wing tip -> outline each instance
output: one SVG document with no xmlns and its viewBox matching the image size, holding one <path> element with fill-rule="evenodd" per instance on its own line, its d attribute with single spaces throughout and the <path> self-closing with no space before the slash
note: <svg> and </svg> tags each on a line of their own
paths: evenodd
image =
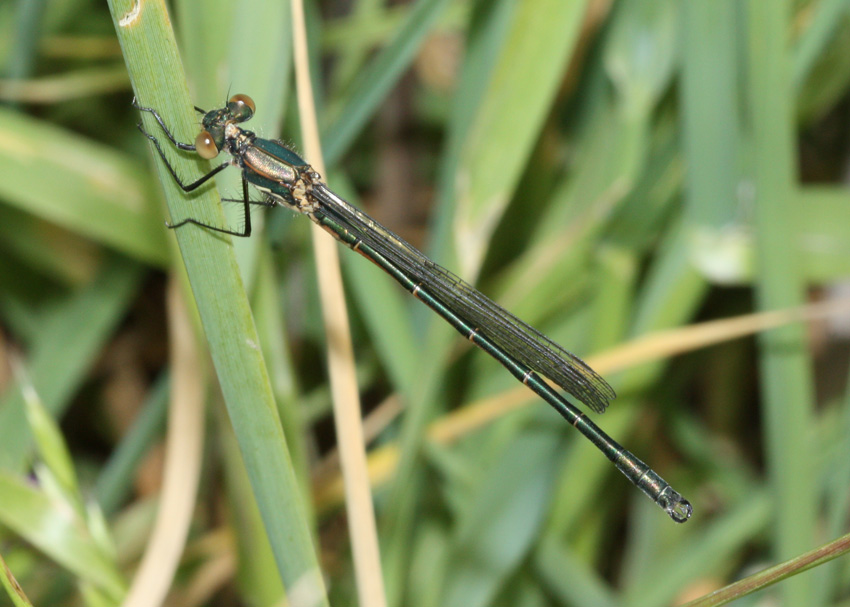
<svg viewBox="0 0 850 607">
<path fill-rule="evenodd" d="M 609 383 L 603 378 L 594 372 L 594 379 L 587 388 L 586 393 L 583 398 L 577 395 L 575 396 L 596 413 L 601 414 L 605 412 L 611 401 L 617 397 L 617 393 Z"/>
</svg>

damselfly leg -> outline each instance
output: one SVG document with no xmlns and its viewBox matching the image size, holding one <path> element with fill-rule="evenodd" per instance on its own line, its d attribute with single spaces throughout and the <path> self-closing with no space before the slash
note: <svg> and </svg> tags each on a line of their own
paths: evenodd
<svg viewBox="0 0 850 607">
<path fill-rule="evenodd" d="M 137 126 L 141 133 L 153 143 L 161 159 L 177 185 L 185 192 L 192 192 L 231 165 L 233 161 L 227 160 L 193 182 L 184 184 L 164 152 L 158 138 L 147 131 L 140 121 Z M 250 203 L 247 181 L 242 177 L 243 198 L 240 202 L 244 205 L 244 222 L 242 230 L 234 230 L 207 223 L 194 218 L 187 218 L 175 223 L 164 222 L 169 229 L 175 229 L 188 224 L 192 224 L 221 233 L 239 237 L 249 237 L 252 232 L 250 209 Z M 196 145 L 181 142 L 176 139 L 159 114 L 155 109 L 141 106 L 134 100 L 132 105 L 141 111 L 150 113 L 159 125 L 166 136 L 176 148 L 185 151 L 197 152 Z M 196 111 L 203 112 L 200 108 L 195 107 Z"/>
</svg>

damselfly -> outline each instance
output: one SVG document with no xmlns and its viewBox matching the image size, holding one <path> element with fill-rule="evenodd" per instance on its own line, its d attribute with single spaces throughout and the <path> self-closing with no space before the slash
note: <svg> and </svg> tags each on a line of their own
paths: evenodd
<svg viewBox="0 0 850 607">
<path fill-rule="evenodd" d="M 193 191 L 230 165 L 242 169 L 244 225 L 242 230 L 232 230 L 188 218 L 166 225 L 174 229 L 189 224 L 235 236 L 248 237 L 252 232 L 250 205 L 282 206 L 306 215 L 338 240 L 379 266 L 416 297 L 430 307 L 465 337 L 489 354 L 554 408 L 607 456 L 626 477 L 678 522 L 686 522 L 692 513 L 692 506 L 652 469 L 612 439 L 542 379 L 541 374 L 599 414 L 616 395 L 607 382 L 580 359 L 510 313 L 455 275 L 432 261 L 401 238 L 333 193 L 311 166 L 281 142 L 260 138 L 238 125 L 254 116 L 254 101 L 244 95 L 234 95 L 225 107 L 207 112 L 201 109 L 203 129 L 192 145 L 176 140 L 157 111 L 134 103 L 138 109 L 152 115 L 170 141 L 179 149 L 196 152 L 203 159 L 212 159 L 225 150 L 231 157 L 192 183 L 184 184 L 168 160 L 158 140 L 139 124 L 139 128 L 150 140 L 176 182 L 186 192 Z M 249 200 L 248 183 L 265 195 L 263 201 Z"/>
</svg>

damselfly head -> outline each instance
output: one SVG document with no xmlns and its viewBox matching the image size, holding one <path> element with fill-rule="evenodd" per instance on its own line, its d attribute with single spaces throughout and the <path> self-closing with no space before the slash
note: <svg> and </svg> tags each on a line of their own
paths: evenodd
<svg viewBox="0 0 850 607">
<path fill-rule="evenodd" d="M 205 159 L 215 158 L 223 148 L 226 135 L 225 131 L 227 124 L 239 123 L 249 120 L 255 112 L 255 103 L 248 95 L 238 94 L 231 97 L 225 107 L 207 112 L 202 121 L 204 128 L 195 140 L 195 145 L 198 155 Z"/>
</svg>

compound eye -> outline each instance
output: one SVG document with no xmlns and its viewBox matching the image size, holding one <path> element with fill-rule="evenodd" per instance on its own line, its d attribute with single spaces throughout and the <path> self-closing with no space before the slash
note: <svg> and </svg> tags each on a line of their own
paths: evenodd
<svg viewBox="0 0 850 607">
<path fill-rule="evenodd" d="M 233 115 L 237 120 L 242 121 L 246 120 L 253 116 L 255 109 L 255 104 L 252 98 L 243 94 L 238 94 L 231 97 L 228 103 L 228 105 Z"/>
<path fill-rule="evenodd" d="M 195 144 L 196 151 L 199 156 L 204 159 L 210 160 L 214 158 L 219 154 L 219 150 L 213 137 L 208 131 L 204 130 L 196 137 Z"/>
</svg>

